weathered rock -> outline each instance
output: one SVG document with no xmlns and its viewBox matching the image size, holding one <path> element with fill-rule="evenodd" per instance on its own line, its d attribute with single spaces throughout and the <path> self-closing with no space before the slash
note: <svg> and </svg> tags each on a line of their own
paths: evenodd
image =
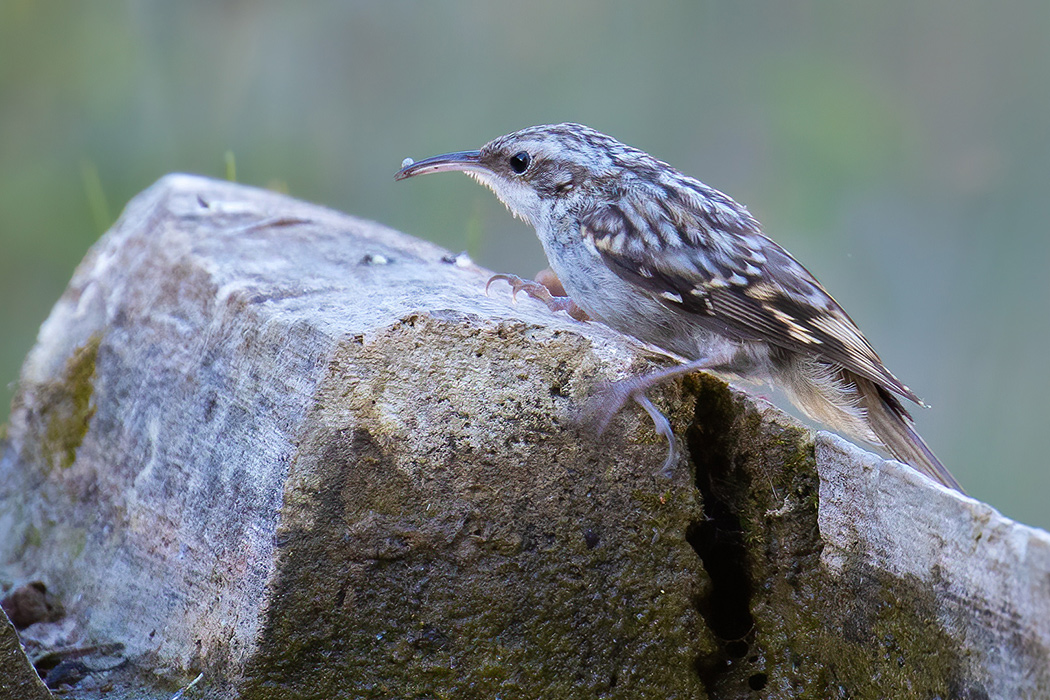
<svg viewBox="0 0 1050 700">
<path fill-rule="evenodd" d="M 690 452 L 669 481 L 657 476 L 666 449 L 641 412 L 628 407 L 601 438 L 577 419 L 600 383 L 641 371 L 657 357 L 600 325 L 577 323 L 534 302 L 484 296 L 485 271 L 452 261 L 443 250 L 384 228 L 259 190 L 187 176 L 169 176 L 131 203 L 118 224 L 90 252 L 44 326 L 24 367 L 0 468 L 0 570 L 11 580 L 43 580 L 94 642 L 122 642 L 132 662 L 110 697 L 161 697 L 203 670 L 206 695 L 254 698 L 409 697 L 615 698 L 1042 697 L 1050 693 L 1046 656 L 1050 640 L 1050 537 L 828 436 L 817 442 L 790 417 L 700 374 L 656 393 Z"/>
<path fill-rule="evenodd" d="M 39 677 L 27 658 L 21 646 L 15 629 L 5 613 L 0 609 L 0 700 L 46 700 L 52 697 L 50 693 Z"/>
</svg>

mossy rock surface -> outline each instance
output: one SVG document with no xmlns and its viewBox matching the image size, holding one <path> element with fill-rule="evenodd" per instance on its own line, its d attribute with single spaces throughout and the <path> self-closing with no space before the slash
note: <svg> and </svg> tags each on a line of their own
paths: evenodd
<svg viewBox="0 0 1050 700">
<path fill-rule="evenodd" d="M 824 433 L 816 436 L 766 403 L 703 374 L 653 391 L 685 450 L 670 479 L 659 475 L 666 448 L 643 412 L 628 405 L 601 436 L 584 419 L 603 384 L 665 364 L 669 360 L 597 324 L 576 322 L 529 300 L 483 294 L 488 272 L 397 232 L 264 191 L 187 176 L 169 176 L 131 202 L 118 224 L 90 252 L 46 323 L 24 366 L 0 463 L 0 581 L 44 581 L 74 621 L 71 643 L 123 644 L 128 663 L 69 693 L 69 697 L 166 698 L 203 672 L 189 697 L 292 698 L 1041 698 L 1050 696 L 1050 537 Z"/>
</svg>

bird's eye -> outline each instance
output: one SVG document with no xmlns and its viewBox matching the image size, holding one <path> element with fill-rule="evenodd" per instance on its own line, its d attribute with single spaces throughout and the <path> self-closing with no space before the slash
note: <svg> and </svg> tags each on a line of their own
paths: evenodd
<svg viewBox="0 0 1050 700">
<path fill-rule="evenodd" d="M 531 158 L 527 152 L 523 151 L 512 156 L 509 160 L 510 167 L 515 174 L 523 174 L 530 164 Z"/>
</svg>

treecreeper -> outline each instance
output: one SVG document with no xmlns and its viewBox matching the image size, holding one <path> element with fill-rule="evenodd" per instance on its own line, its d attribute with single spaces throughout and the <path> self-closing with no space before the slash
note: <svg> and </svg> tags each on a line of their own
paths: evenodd
<svg viewBox="0 0 1050 700">
<path fill-rule="evenodd" d="M 492 140 L 479 150 L 449 153 L 414 162 L 407 158 L 395 179 L 442 171 L 463 171 L 492 190 L 512 212 L 535 228 L 551 267 L 568 296 L 553 296 L 544 285 L 509 275 L 493 276 L 548 304 L 550 308 L 597 321 L 683 358 L 681 364 L 611 385 L 599 419 L 600 430 L 628 399 L 644 407 L 670 445 L 665 472 L 676 460 L 676 442 L 669 423 L 645 394 L 650 387 L 685 373 L 704 369 L 725 377 L 767 382 L 783 389 L 802 413 L 854 439 L 886 448 L 893 456 L 959 492 L 963 489 L 917 433 L 901 398 L 923 405 L 917 395 L 890 372 L 854 322 L 811 273 L 778 244 L 763 234 L 760 224 L 740 203 L 648 154 L 583 125 L 568 123 L 529 127 Z"/>
</svg>

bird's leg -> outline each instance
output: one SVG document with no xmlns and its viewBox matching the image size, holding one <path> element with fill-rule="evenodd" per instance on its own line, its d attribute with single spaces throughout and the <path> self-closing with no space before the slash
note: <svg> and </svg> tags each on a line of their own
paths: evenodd
<svg viewBox="0 0 1050 700">
<path fill-rule="evenodd" d="M 582 321 L 590 320 L 587 315 L 569 296 L 554 296 L 548 287 L 555 287 L 557 291 L 564 291 L 555 274 L 547 269 L 536 275 L 544 282 L 523 279 L 515 275 L 507 274 L 498 274 L 491 277 L 486 284 L 486 293 L 493 282 L 499 280 L 508 282 L 512 289 L 512 294 L 515 299 L 518 292 L 524 292 L 533 298 L 546 304 L 552 312 L 565 311 L 574 319 Z"/>
<path fill-rule="evenodd" d="M 679 376 L 699 370 L 730 365 L 732 359 L 730 355 L 719 354 L 695 360 L 647 374 L 613 383 L 604 387 L 592 401 L 592 414 L 599 436 L 604 432 L 612 418 L 628 400 L 632 400 L 643 408 L 653 421 L 655 432 L 668 440 L 668 454 L 663 464 L 660 474 L 666 478 L 670 478 L 674 464 L 678 461 L 680 455 L 675 437 L 668 420 L 651 401 L 646 394 L 649 389 Z"/>
<path fill-rule="evenodd" d="M 653 421 L 656 434 L 666 437 L 668 444 L 668 453 L 660 471 L 660 477 L 670 479 L 673 474 L 673 467 L 679 460 L 680 456 L 676 439 L 669 421 L 644 393 L 633 397 L 635 401 L 645 410 Z"/>
</svg>

